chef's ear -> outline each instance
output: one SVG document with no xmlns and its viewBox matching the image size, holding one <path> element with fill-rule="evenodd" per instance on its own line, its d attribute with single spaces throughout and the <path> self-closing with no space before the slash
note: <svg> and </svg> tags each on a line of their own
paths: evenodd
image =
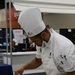
<svg viewBox="0 0 75 75">
<path fill-rule="evenodd" d="M 46 38 L 46 32 L 42 32 L 41 34 L 41 38 L 44 39 Z"/>
</svg>

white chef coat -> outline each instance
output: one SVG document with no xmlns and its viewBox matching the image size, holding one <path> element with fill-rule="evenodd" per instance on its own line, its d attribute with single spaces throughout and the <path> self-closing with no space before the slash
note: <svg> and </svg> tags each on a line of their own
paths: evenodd
<svg viewBox="0 0 75 75">
<path fill-rule="evenodd" d="M 63 36 L 59 34 L 52 29 L 50 29 L 51 35 L 50 40 L 47 42 L 49 43 L 43 42 L 42 47 L 37 47 L 37 52 L 36 56 L 37 58 L 41 58 L 42 60 L 43 66 L 47 74 L 48 75 L 66 75 L 65 72 L 67 72 L 74 71 L 75 69 L 75 63 L 74 65 L 75 61 L 75 49 L 74 45 L 70 40 Z"/>
</svg>

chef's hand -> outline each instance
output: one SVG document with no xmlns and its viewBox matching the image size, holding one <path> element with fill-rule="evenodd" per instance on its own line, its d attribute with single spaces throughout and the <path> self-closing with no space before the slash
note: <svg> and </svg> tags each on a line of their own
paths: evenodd
<svg viewBox="0 0 75 75">
<path fill-rule="evenodd" d="M 22 75 L 22 74 L 24 70 L 24 68 L 23 67 L 19 68 L 19 69 L 15 71 L 15 75 Z"/>
<path fill-rule="evenodd" d="M 66 74 L 68 75 L 75 75 L 75 71 L 74 72 L 70 72 Z"/>
</svg>

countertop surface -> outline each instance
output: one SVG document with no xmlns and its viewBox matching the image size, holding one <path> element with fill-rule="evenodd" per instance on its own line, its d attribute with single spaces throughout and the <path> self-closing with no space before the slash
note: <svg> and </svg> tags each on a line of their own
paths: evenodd
<svg viewBox="0 0 75 75">
<path fill-rule="evenodd" d="M 6 53 L 2 53 L 2 55 L 31 55 L 36 54 L 36 51 L 32 51 L 28 52 L 15 52 L 9 53 L 11 52 Z"/>
</svg>

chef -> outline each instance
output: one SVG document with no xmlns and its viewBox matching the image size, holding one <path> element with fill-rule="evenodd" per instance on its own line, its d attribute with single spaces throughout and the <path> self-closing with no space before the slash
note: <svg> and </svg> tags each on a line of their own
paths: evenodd
<svg viewBox="0 0 75 75">
<path fill-rule="evenodd" d="M 48 29 L 43 21 L 41 16 L 41 12 L 39 8 L 34 7 L 32 8 L 26 9 L 21 12 L 18 19 L 18 22 L 25 31 L 28 36 L 32 41 L 34 43 L 38 46 L 36 47 L 37 49 L 36 57 L 30 62 L 24 65 L 15 71 L 15 75 L 22 75 L 23 72 L 28 69 L 34 69 L 40 66 L 41 65 L 43 65 L 43 67 L 47 75 L 75 75 L 74 70 L 75 72 L 75 47 L 74 45 L 70 40 L 63 36 L 53 30 L 53 28 Z"/>
</svg>

